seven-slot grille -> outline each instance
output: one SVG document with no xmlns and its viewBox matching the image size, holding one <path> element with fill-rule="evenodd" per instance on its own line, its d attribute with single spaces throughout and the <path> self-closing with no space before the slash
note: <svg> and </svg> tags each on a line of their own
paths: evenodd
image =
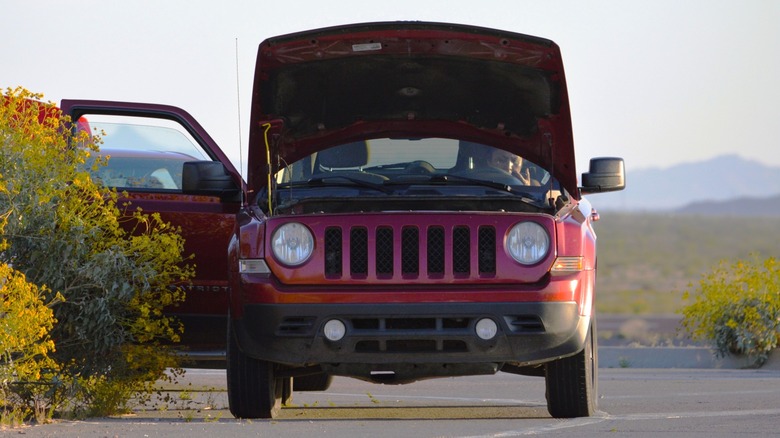
<svg viewBox="0 0 780 438">
<path fill-rule="evenodd" d="M 439 225 L 420 227 L 412 225 L 368 227 L 357 225 L 352 227 L 330 226 L 325 229 L 324 240 L 324 271 L 327 278 L 341 278 L 347 276 L 354 278 L 363 278 L 369 275 L 388 279 L 398 274 L 405 277 L 418 277 L 422 275 L 432 278 L 440 278 L 449 273 L 457 277 L 468 277 L 476 271 L 480 275 L 491 275 L 496 273 L 496 230 L 492 225 L 470 226 L 461 225 L 449 228 Z M 472 257 L 476 257 L 476 266 L 472 268 Z"/>
</svg>

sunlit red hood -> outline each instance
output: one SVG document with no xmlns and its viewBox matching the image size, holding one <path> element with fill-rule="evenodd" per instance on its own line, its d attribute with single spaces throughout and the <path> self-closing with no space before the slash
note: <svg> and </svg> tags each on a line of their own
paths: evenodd
<svg viewBox="0 0 780 438">
<path fill-rule="evenodd" d="M 280 166 L 327 147 L 367 137 L 432 136 L 457 138 L 504 147 L 550 170 L 568 191 L 576 196 L 576 176 L 569 105 L 559 46 L 549 40 L 515 33 L 463 25 L 416 22 L 384 22 L 332 27 L 270 38 L 261 43 L 258 54 L 250 129 L 250 159 L 249 186 L 257 191 L 268 183 L 267 155 L 269 151 L 272 173 Z"/>
</svg>

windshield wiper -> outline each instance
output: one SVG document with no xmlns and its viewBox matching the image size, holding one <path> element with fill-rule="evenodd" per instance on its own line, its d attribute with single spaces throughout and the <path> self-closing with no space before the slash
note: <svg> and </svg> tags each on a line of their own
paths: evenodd
<svg viewBox="0 0 780 438">
<path fill-rule="evenodd" d="M 397 163 L 378 165 L 367 168 L 362 169 L 368 171 L 380 170 L 387 169 L 393 169 L 404 168 L 408 166 L 414 162 L 400 162 L 402 163 Z"/>
<path fill-rule="evenodd" d="M 448 174 L 444 174 L 442 175 L 435 175 L 430 178 L 429 182 L 434 183 L 446 184 L 451 182 L 456 183 L 467 183 L 470 185 L 482 186 L 492 188 L 509 193 L 520 198 L 524 202 L 534 204 L 544 201 L 537 196 L 527 191 L 521 191 L 516 187 L 495 181 L 472 178 L 460 175 Z"/>
<path fill-rule="evenodd" d="M 444 174 L 442 175 L 435 175 L 431 177 L 429 181 L 433 183 L 449 183 L 450 181 L 463 182 L 469 183 L 471 185 L 483 186 L 496 189 L 507 192 L 514 193 L 512 186 L 494 181 L 472 178 L 459 175 L 449 174 Z"/>
<path fill-rule="evenodd" d="M 316 186 L 351 185 L 344 182 L 347 181 L 353 185 L 372 189 L 387 194 L 391 194 L 393 190 L 382 185 L 363 180 L 364 179 L 341 175 L 334 175 L 332 176 L 324 176 L 312 178 L 306 181 L 303 181 L 279 185 L 280 188 L 286 187 L 303 186 Z M 337 180 L 342 180 L 341 182 Z"/>
</svg>

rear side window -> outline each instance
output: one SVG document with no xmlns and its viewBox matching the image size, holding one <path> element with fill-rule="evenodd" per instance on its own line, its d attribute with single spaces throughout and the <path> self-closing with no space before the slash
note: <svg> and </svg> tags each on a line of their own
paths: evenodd
<svg viewBox="0 0 780 438">
<path fill-rule="evenodd" d="M 210 159 L 202 148 L 182 126 L 174 121 L 154 118 L 85 114 L 89 130 L 100 150 L 98 154 L 106 159 L 107 164 L 94 170 L 93 178 L 106 186 L 129 190 L 147 190 L 180 191 L 181 187 L 183 162 Z"/>
</svg>

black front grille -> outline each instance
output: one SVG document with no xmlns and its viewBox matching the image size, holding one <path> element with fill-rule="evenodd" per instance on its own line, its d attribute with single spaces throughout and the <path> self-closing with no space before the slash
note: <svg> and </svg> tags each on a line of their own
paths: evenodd
<svg viewBox="0 0 780 438">
<path fill-rule="evenodd" d="M 385 318 L 355 318 L 350 321 L 356 337 L 361 339 L 355 343 L 355 352 L 364 353 L 461 352 L 468 351 L 467 344 L 463 338 L 471 337 L 474 318 L 468 317 L 449 318 L 431 317 L 391 317 Z M 439 339 L 447 335 L 452 339 Z M 383 339 L 369 339 L 377 337 Z"/>
<path fill-rule="evenodd" d="M 453 234 L 453 249 L 452 254 L 453 260 L 453 271 L 455 274 L 468 275 L 470 271 L 470 256 L 471 252 L 470 239 L 470 228 L 463 226 L 454 227 Z"/>
<path fill-rule="evenodd" d="M 382 227 L 377 229 L 376 234 L 376 273 L 379 275 L 389 276 L 393 274 L 394 249 L 393 234 L 393 229 L 388 227 Z"/>
<path fill-rule="evenodd" d="M 402 274 L 416 275 L 419 274 L 419 231 L 417 227 L 411 227 L 407 226 L 402 229 L 401 251 L 402 263 Z"/>
<path fill-rule="evenodd" d="M 353 227 L 350 232 L 350 271 L 352 275 L 366 275 L 368 272 L 368 236 L 367 229 L 363 227 Z M 329 254 L 326 254 L 326 258 L 328 258 Z"/>
<path fill-rule="evenodd" d="M 414 225 L 382 226 L 371 229 L 364 226 L 356 226 L 346 229 L 336 226 L 326 227 L 324 239 L 324 271 L 328 278 L 340 278 L 344 270 L 357 279 L 372 275 L 382 279 L 393 278 L 399 274 L 406 278 L 417 278 L 422 273 L 432 278 L 440 278 L 448 273 L 461 278 L 475 274 L 492 275 L 496 274 L 496 260 L 497 242 L 496 229 L 492 225 L 474 226 L 459 225 L 449 229 L 439 225 L 431 225 L 424 229 Z M 344 236 L 348 236 L 349 242 L 343 242 Z M 342 266 L 348 259 L 349 267 Z M 472 260 L 476 261 L 476 266 L 472 268 Z M 421 251 L 425 251 L 425 256 L 421 258 Z M 345 257 L 344 250 L 349 252 Z"/>
<path fill-rule="evenodd" d="M 316 319 L 315 317 L 307 317 L 286 317 L 279 325 L 277 331 L 277 335 L 306 335 L 310 334 L 313 328 L 313 325 Z"/>
<path fill-rule="evenodd" d="M 445 268 L 444 232 L 444 227 L 439 226 L 428 227 L 427 255 L 428 267 L 427 271 L 429 275 L 444 274 Z"/>
<path fill-rule="evenodd" d="M 495 274 L 496 264 L 496 237 L 495 228 L 491 227 L 480 227 L 478 234 L 478 258 L 479 272 L 482 274 Z"/>
<path fill-rule="evenodd" d="M 537 315 L 514 315 L 512 316 L 505 316 L 504 318 L 509 328 L 513 332 L 544 332 L 545 328 L 543 323 Z"/>
<path fill-rule="evenodd" d="M 328 227 L 325 231 L 324 239 L 325 257 L 325 274 L 333 276 L 341 276 L 342 272 L 342 252 L 341 248 L 342 240 L 342 232 L 341 228 L 335 227 Z"/>
</svg>

